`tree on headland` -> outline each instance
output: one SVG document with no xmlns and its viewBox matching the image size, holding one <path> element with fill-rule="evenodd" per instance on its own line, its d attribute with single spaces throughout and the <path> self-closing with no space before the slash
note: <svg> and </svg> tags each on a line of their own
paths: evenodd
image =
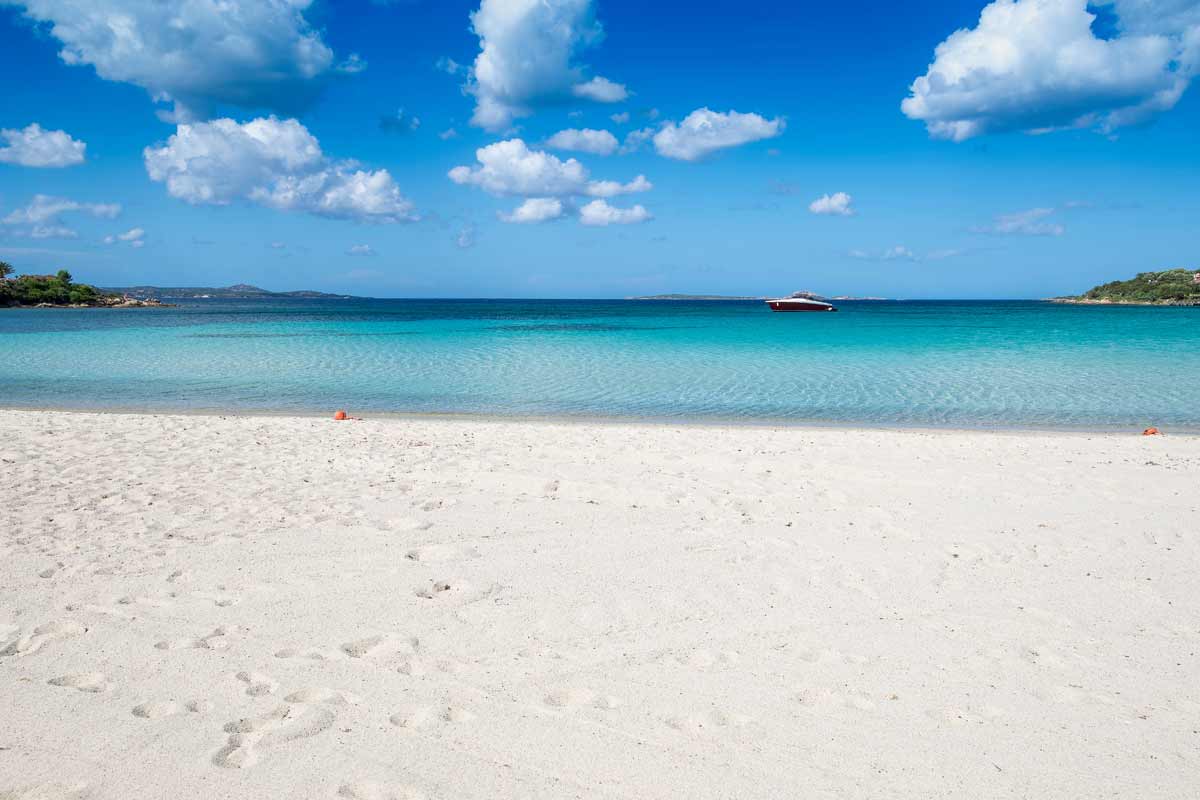
<svg viewBox="0 0 1200 800">
<path fill-rule="evenodd" d="M 0 262 L 0 305 L 37 305 L 43 303 L 54 305 L 95 305 L 104 296 L 93 286 L 75 283 L 69 271 L 60 268 L 55 275 L 32 275 L 26 274 L 16 278 L 9 278 L 15 271 L 12 265 L 6 262 Z"/>
</svg>

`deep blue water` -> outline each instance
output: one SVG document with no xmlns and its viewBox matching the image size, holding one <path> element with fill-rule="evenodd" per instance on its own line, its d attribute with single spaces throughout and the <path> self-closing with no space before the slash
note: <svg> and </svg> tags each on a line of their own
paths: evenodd
<svg viewBox="0 0 1200 800">
<path fill-rule="evenodd" d="M 1200 427 L 1200 308 L 1127 308 L 1062 306 L 1036 302 L 843 302 L 837 314 L 774 314 L 757 302 L 324 300 L 200 301 L 172 309 L 0 310 L 0 406 L 96 408 L 405 412 L 810 421 L 871 424 L 1134 427 L 1152 424 Z"/>
</svg>

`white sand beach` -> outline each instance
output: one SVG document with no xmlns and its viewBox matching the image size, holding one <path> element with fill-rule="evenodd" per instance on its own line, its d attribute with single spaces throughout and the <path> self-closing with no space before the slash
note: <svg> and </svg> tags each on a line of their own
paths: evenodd
<svg viewBox="0 0 1200 800">
<path fill-rule="evenodd" d="M 0 411 L 0 798 L 998 798 L 1195 797 L 1200 780 L 1200 437 L 1031 433 L 943 432 L 500 421 L 176 416 Z"/>
</svg>

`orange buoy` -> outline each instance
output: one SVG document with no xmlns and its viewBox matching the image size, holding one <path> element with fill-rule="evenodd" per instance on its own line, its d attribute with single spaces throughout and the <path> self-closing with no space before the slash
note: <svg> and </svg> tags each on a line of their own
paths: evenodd
<svg viewBox="0 0 1200 800">
<path fill-rule="evenodd" d="M 347 420 L 348 418 L 347 412 L 343 410 L 339 410 L 335 413 L 334 418 L 335 420 L 340 421 Z"/>
<path fill-rule="evenodd" d="M 1142 435 L 1145 436 L 1161 435 L 1159 430 L 1155 427 L 1149 427 L 1143 431 Z"/>
</svg>

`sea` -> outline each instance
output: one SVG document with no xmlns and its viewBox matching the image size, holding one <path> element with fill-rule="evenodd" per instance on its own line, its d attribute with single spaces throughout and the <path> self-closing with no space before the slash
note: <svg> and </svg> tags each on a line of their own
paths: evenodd
<svg viewBox="0 0 1200 800">
<path fill-rule="evenodd" d="M 885 426 L 1139 430 L 1147 426 L 1200 430 L 1200 308 L 1074 306 L 1032 301 L 844 301 L 838 313 L 773 313 L 758 301 L 320 299 L 195 300 L 169 309 L 0 309 L 0 407 L 242 413 L 453 414 L 520 417 Z"/>
</svg>

